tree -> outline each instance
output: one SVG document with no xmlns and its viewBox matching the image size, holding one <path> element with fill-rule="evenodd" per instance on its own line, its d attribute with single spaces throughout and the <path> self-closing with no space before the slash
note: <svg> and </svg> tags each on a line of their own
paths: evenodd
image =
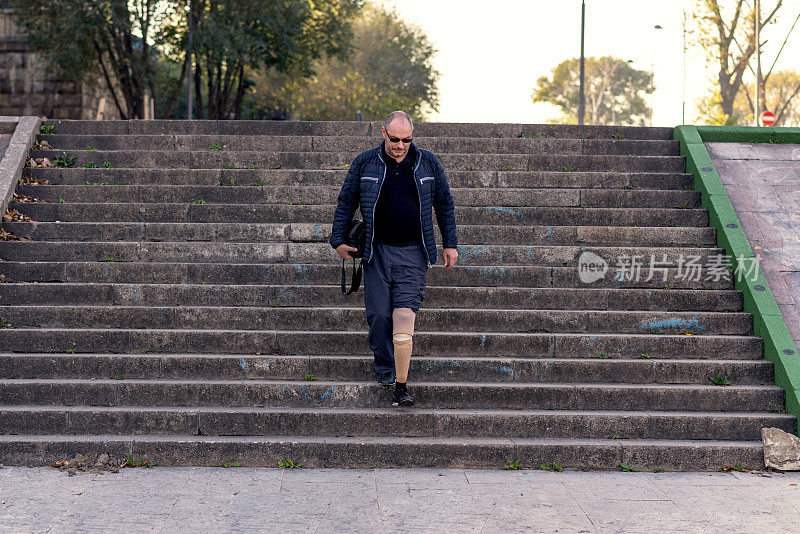
<svg viewBox="0 0 800 534">
<path fill-rule="evenodd" d="M 734 103 L 742 87 L 746 70 L 750 69 L 754 71 L 750 65 L 751 58 L 756 51 L 755 38 L 756 17 L 754 3 L 747 0 L 737 0 L 727 3 L 721 8 L 719 0 L 697 0 L 694 16 L 698 29 L 697 43 L 707 52 L 709 64 L 718 63 L 717 88 L 700 105 L 701 109 L 710 110 L 709 106 L 719 105 L 721 114 L 713 111 L 713 115 L 726 118 L 724 124 L 734 124 L 738 121 L 734 107 Z M 775 22 L 778 11 L 782 6 L 783 0 L 773 0 L 764 12 L 759 27 L 760 37 L 764 35 L 762 31 L 766 25 Z M 762 92 L 762 109 L 766 109 L 764 88 L 774 65 L 774 62 L 768 73 L 760 81 Z M 775 59 L 775 63 L 783 49 L 782 46 Z M 762 40 L 761 48 L 767 41 Z"/>
<path fill-rule="evenodd" d="M 143 118 L 145 95 L 150 95 L 155 101 L 160 97 L 156 81 L 159 74 L 159 46 L 166 45 L 170 35 L 165 29 L 178 15 L 182 3 L 162 0 L 12 0 L 10 14 L 27 33 L 32 50 L 44 57 L 50 69 L 63 79 L 97 85 L 98 78 L 102 79 L 122 118 Z M 176 87 L 171 98 L 178 92 Z"/>
<path fill-rule="evenodd" d="M 277 72 L 293 71 L 300 78 L 311 76 L 313 62 L 325 55 L 336 58 L 344 57 L 349 53 L 352 31 L 351 23 L 362 7 L 362 0 L 194 0 L 194 15 L 196 22 L 193 47 L 196 55 L 195 93 L 199 117 L 214 119 L 240 118 L 245 94 L 251 84 L 250 73 L 272 69 Z"/>
<path fill-rule="evenodd" d="M 328 56 L 323 58 L 313 66 L 315 74 L 309 78 L 278 72 L 274 69 L 257 78 L 249 98 L 255 115 L 261 117 L 290 117 L 311 120 L 353 120 L 359 111 L 363 120 L 381 120 L 391 111 L 401 109 L 420 119 L 438 107 L 438 90 L 436 86 L 439 76 L 432 63 L 435 50 L 422 30 L 403 21 L 395 12 L 368 4 L 360 18 L 354 22 L 353 55 L 345 59 Z"/>
<path fill-rule="evenodd" d="M 644 125 L 651 111 L 644 96 L 654 92 L 651 73 L 632 68 L 628 62 L 609 56 L 599 58 L 591 57 L 585 58 L 585 88 L 586 108 L 591 116 L 591 123 L 602 125 L 618 124 L 623 125 Z M 561 109 L 564 122 L 577 125 L 580 61 L 578 57 L 564 61 L 554 68 L 550 76 L 540 77 L 532 96 L 533 103 L 542 102 L 553 104 Z"/>
<path fill-rule="evenodd" d="M 772 73 L 767 80 L 762 95 L 762 104 L 761 109 L 773 111 L 776 116 L 775 126 L 796 126 L 800 124 L 800 79 L 800 73 L 790 70 L 782 70 Z M 755 119 L 754 92 L 754 87 L 752 83 L 744 83 L 734 102 L 734 115 L 742 119 L 741 124 L 753 124 Z"/>
</svg>

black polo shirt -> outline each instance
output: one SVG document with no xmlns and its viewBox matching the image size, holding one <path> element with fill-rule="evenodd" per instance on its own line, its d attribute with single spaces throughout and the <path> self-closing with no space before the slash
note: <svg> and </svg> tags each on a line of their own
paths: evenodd
<svg viewBox="0 0 800 534">
<path fill-rule="evenodd" d="M 413 168 L 416 157 L 416 150 L 412 145 L 405 158 L 399 163 L 385 152 L 385 141 L 381 147 L 381 155 L 386 167 L 386 174 L 375 209 L 374 224 L 374 231 L 375 239 L 391 245 L 400 246 L 407 245 L 421 240 L 421 229 L 419 195 Z"/>
</svg>

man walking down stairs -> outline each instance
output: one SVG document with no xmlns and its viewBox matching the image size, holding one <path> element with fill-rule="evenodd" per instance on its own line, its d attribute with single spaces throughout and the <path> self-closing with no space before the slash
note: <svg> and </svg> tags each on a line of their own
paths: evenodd
<svg viewBox="0 0 800 534">
<path fill-rule="evenodd" d="M 359 249 L 344 243 L 355 208 L 360 205 L 366 229 L 366 241 L 364 255 L 365 302 L 369 333 L 370 348 L 373 352 L 375 371 L 379 383 L 387 387 L 394 383 L 393 406 L 414 406 L 414 401 L 406 387 L 412 349 L 415 318 L 424 297 L 427 269 L 437 261 L 431 209 L 435 210 L 444 237 L 443 254 L 446 269 L 452 267 L 457 260 L 457 241 L 453 202 L 443 168 L 436 157 L 428 151 L 418 149 L 412 142 L 413 122 L 409 115 L 400 110 L 389 114 L 381 131 L 385 141 L 377 148 L 360 154 L 351 165 L 339 196 L 330 242 L 344 260 L 353 259 L 349 254 Z"/>
<path fill-rule="evenodd" d="M 343 182 L 356 155 L 376 147 L 386 125 L 366 122 L 134 121 L 45 121 L 20 184 L 0 249 L 0 464 L 48 465 L 57 460 L 98 452 L 166 465 L 218 465 L 224 461 L 252 467 L 302 463 L 307 467 L 538 467 L 543 465 L 585 469 L 717 470 L 726 465 L 762 466 L 761 427 L 797 431 L 796 419 L 785 413 L 784 392 L 773 384 L 773 365 L 763 359 L 763 344 L 731 278 L 694 279 L 679 271 L 680 259 L 696 255 L 703 266 L 722 253 L 670 129 L 543 125 L 418 123 L 411 132 L 386 129 L 398 147 L 432 151 L 446 171 L 459 228 L 452 234 L 447 219 L 431 220 L 438 246 L 458 248 L 458 264 L 426 268 L 424 305 L 413 320 L 413 348 L 409 372 L 415 408 L 393 407 L 393 391 L 377 384 L 362 302 L 339 291 L 340 268 L 328 241 Z M 630 258 L 657 259 L 661 272 L 632 277 Z M 440 254 L 423 235 L 429 262 Z M 590 279 L 578 268 L 581 257 L 593 268 Z"/>
</svg>

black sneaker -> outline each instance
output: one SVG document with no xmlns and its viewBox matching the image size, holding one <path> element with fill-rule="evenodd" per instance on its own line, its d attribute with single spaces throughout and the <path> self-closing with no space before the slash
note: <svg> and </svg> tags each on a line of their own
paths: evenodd
<svg viewBox="0 0 800 534">
<path fill-rule="evenodd" d="M 414 406 L 414 400 L 411 396 L 406 389 L 394 391 L 392 406 Z"/>
<path fill-rule="evenodd" d="M 377 374 L 377 379 L 379 384 L 383 386 L 388 387 L 394 385 L 396 380 L 394 371 L 386 371 Z"/>
</svg>

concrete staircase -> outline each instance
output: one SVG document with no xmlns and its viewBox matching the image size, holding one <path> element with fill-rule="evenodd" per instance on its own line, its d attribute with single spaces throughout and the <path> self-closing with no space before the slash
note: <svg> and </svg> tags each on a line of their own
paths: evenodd
<svg viewBox="0 0 800 534">
<path fill-rule="evenodd" d="M 338 287 L 340 261 L 327 243 L 336 195 L 353 156 L 378 144 L 380 124 L 352 123 L 169 121 L 98 122 L 51 122 L 53 134 L 39 136 L 57 150 L 33 150 L 33 157 L 75 156 L 73 168 L 36 168 L 29 175 L 50 184 L 19 185 L 17 192 L 44 201 L 11 205 L 32 220 L 2 224 L 4 229 L 30 241 L 0 241 L 0 317 L 0 463 L 42 465 L 81 452 L 105 451 L 165 465 L 219 465 L 271 466 L 288 457 L 309 467 L 454 466 L 498 468 L 517 459 L 524 468 L 554 462 L 564 467 L 616 469 L 621 461 L 640 469 L 715 470 L 727 465 L 762 466 L 760 428 L 771 425 L 795 433 L 796 419 L 784 413 L 783 391 L 772 384 L 773 371 L 731 281 L 686 281 L 677 275 L 678 256 L 721 254 L 670 129 L 533 125 L 418 124 L 416 143 L 435 152 L 446 168 L 456 204 L 461 258 L 455 269 L 431 268 L 427 297 L 420 312 L 409 386 L 419 405 L 408 410 L 390 407 L 391 392 L 372 380 L 362 295 L 343 298 Z M 576 269 L 580 253 L 589 250 L 610 261 L 624 254 L 668 259 L 668 279 L 617 280 L 611 273 L 593 284 L 581 283 Z M 725 378 L 731 386 L 712 385 L 712 377 Z"/>
</svg>

